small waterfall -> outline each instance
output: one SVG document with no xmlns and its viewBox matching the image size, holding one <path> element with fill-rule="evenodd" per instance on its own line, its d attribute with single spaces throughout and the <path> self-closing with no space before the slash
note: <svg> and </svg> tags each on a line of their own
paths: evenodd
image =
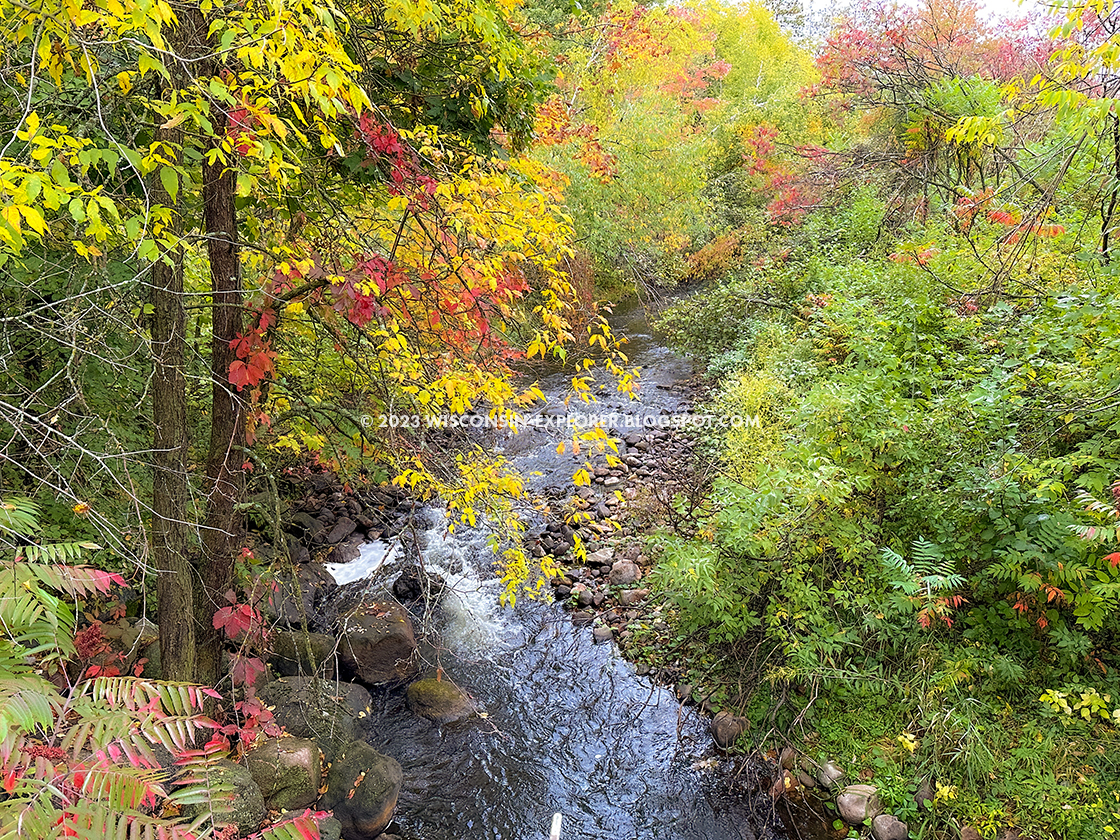
<svg viewBox="0 0 1120 840">
<path fill-rule="evenodd" d="M 446 584 L 440 603 L 441 640 L 453 654 L 486 656 L 503 648 L 510 617 L 507 611 L 499 604 L 500 581 L 486 570 L 493 556 L 488 545 L 484 522 L 477 528 L 460 526 L 450 531 L 451 521 L 443 509 L 428 506 L 419 517 L 422 530 L 418 531 L 418 546 L 425 571 L 440 576 Z"/>
</svg>

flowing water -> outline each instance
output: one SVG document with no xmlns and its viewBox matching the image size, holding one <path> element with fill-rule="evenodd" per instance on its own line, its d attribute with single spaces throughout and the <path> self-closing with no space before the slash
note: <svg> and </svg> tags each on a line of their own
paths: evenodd
<svg viewBox="0 0 1120 840">
<path fill-rule="evenodd" d="M 443 512 L 431 508 L 421 513 L 417 534 L 426 569 L 444 577 L 449 587 L 430 618 L 438 642 L 426 652 L 431 664 L 473 697 L 481 713 L 465 721 L 440 727 L 410 713 L 402 690 L 375 697 L 373 745 L 400 761 L 405 777 L 395 816 L 395 829 L 409 840 L 545 840 L 554 811 L 563 813 L 563 840 L 736 840 L 785 837 L 769 795 L 742 793 L 746 785 L 729 785 L 730 762 L 716 759 L 706 721 L 692 709 L 680 706 L 671 692 L 636 674 L 610 644 L 593 644 L 590 628 L 575 628 L 561 607 L 547 602 L 520 602 L 513 612 L 498 606 L 498 582 L 489 571 L 493 559 L 482 530 L 460 528 L 449 534 Z M 666 348 L 650 330 L 639 307 L 630 307 L 613 318 L 616 329 L 630 335 L 629 356 L 643 371 L 640 401 L 633 403 L 606 390 L 593 410 L 636 414 L 678 410 L 681 398 L 667 387 L 690 376 L 689 363 Z M 556 489 L 569 481 L 574 461 L 555 452 L 561 431 L 534 429 L 512 438 L 495 441 L 523 471 L 540 473 L 532 479 L 536 490 Z M 566 376 L 554 373 L 540 380 L 550 402 L 541 411 L 562 415 Z"/>
</svg>

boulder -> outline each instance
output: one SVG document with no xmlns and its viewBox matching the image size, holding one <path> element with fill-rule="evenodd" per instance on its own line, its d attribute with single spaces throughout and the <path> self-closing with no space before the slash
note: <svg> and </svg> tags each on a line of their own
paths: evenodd
<svg viewBox="0 0 1120 840">
<path fill-rule="evenodd" d="M 846 786 L 837 797 L 836 804 L 841 820 L 850 825 L 858 825 L 863 823 L 867 820 L 872 820 L 883 811 L 877 789 L 873 785 L 862 784 Z"/>
<path fill-rule="evenodd" d="M 587 554 L 586 565 L 611 566 L 614 561 L 614 549 L 607 547 Z"/>
<path fill-rule="evenodd" d="M 359 686 L 305 677 L 285 677 L 268 684 L 258 694 L 260 700 L 273 709 L 275 722 L 295 737 L 313 739 L 330 762 L 341 749 L 362 734 L 359 721 L 369 717 L 372 701 L 369 692 Z"/>
<path fill-rule="evenodd" d="M 268 739 L 246 754 L 245 763 L 262 794 L 267 808 L 284 811 L 308 808 L 318 799 L 321 780 L 321 768 L 320 751 L 316 743 L 310 739 L 289 737 Z"/>
<path fill-rule="evenodd" d="M 341 840 L 341 822 L 334 816 L 321 820 L 319 824 L 320 840 Z"/>
<path fill-rule="evenodd" d="M 825 789 L 832 790 L 839 785 L 844 775 L 844 771 L 832 761 L 829 761 L 820 766 L 816 776 L 817 780 Z"/>
<path fill-rule="evenodd" d="M 357 523 L 348 517 L 344 516 L 338 519 L 327 533 L 324 541 L 329 545 L 335 545 L 341 542 L 352 534 L 357 529 Z"/>
<path fill-rule="evenodd" d="M 276 578 L 277 586 L 264 610 L 266 617 L 290 627 L 301 627 L 305 615 L 309 620 L 317 617 L 316 604 L 318 600 L 334 591 L 337 587 L 334 580 L 323 565 L 316 563 L 306 563 L 297 567 L 295 576 L 286 570 L 279 573 Z"/>
<path fill-rule="evenodd" d="M 611 584 L 618 585 L 627 585 L 637 582 L 641 575 L 640 569 L 635 562 L 619 560 L 612 565 L 609 578 Z"/>
<path fill-rule="evenodd" d="M 893 815 L 887 814 L 882 814 L 873 818 L 871 832 L 874 840 L 908 840 L 908 825 Z"/>
<path fill-rule="evenodd" d="M 314 517 L 307 513 L 302 511 L 294 514 L 283 526 L 286 531 L 296 535 L 310 538 L 317 534 L 323 527 L 322 523 Z"/>
<path fill-rule="evenodd" d="M 213 805 L 209 802 L 184 805 L 181 814 L 189 820 L 193 820 L 213 807 L 215 825 L 234 824 L 240 835 L 244 836 L 257 832 L 266 812 L 263 795 L 247 768 L 228 760 L 221 760 L 215 764 L 195 770 L 195 776 L 212 788 L 222 788 L 232 791 L 232 798 L 215 797 Z"/>
<path fill-rule="evenodd" d="M 361 682 L 371 685 L 383 685 L 407 682 L 419 673 L 416 640 L 410 618 L 402 606 L 375 602 L 363 606 L 343 619 L 340 652 L 344 668 Z"/>
<path fill-rule="evenodd" d="M 330 636 L 317 633 L 309 633 L 305 636 L 301 630 L 290 631 L 280 630 L 275 633 L 272 644 L 273 651 L 269 663 L 279 676 L 311 675 L 317 672 L 328 675 L 334 673 L 336 658 L 336 640 Z M 308 647 L 312 658 L 308 659 Z"/>
<path fill-rule="evenodd" d="M 746 718 L 737 716 L 725 711 L 721 711 L 715 715 L 710 723 L 710 730 L 716 745 L 723 749 L 727 749 L 734 745 L 747 730 L 749 726 L 749 722 Z"/>
<path fill-rule="evenodd" d="M 341 824 L 341 835 L 344 840 L 371 840 L 383 832 L 390 822 L 402 782 L 402 770 L 397 761 L 376 751 L 369 745 L 359 741 L 352 743 L 339 753 L 330 767 L 327 782 L 328 788 L 321 805 L 332 811 Z"/>
<path fill-rule="evenodd" d="M 445 724 L 465 719 L 471 716 L 475 710 L 474 704 L 465 692 L 449 681 L 433 677 L 429 677 L 411 683 L 407 690 L 408 703 L 414 714 L 428 719 L 440 724 Z"/>
</svg>

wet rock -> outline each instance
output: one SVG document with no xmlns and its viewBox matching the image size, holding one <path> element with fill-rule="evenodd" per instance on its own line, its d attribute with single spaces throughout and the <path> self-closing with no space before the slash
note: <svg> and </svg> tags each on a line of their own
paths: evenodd
<svg viewBox="0 0 1120 840">
<path fill-rule="evenodd" d="M 571 619 L 573 626 L 580 627 L 590 624 L 594 621 L 594 616 L 592 613 L 585 610 L 572 612 Z"/>
<path fill-rule="evenodd" d="M 820 767 L 817 773 L 817 780 L 826 789 L 831 790 L 838 786 L 844 775 L 844 771 L 831 760 Z"/>
<path fill-rule="evenodd" d="M 273 708 L 275 722 L 295 737 L 313 739 L 330 762 L 346 744 L 361 736 L 360 721 L 367 718 L 371 710 L 371 698 L 368 691 L 357 685 L 300 677 L 286 677 L 269 683 L 260 690 L 259 697 L 264 704 Z"/>
<path fill-rule="evenodd" d="M 323 565 L 315 563 L 309 563 L 298 566 L 294 578 L 289 570 L 284 570 L 277 575 L 277 590 L 273 592 L 264 610 L 265 615 L 272 620 L 291 627 L 301 626 L 305 616 L 312 620 L 317 614 L 316 604 L 323 598 L 334 592 L 337 588 L 334 580 Z"/>
<path fill-rule="evenodd" d="M 195 776 L 213 786 L 220 786 L 233 789 L 233 795 L 224 808 L 214 807 L 214 822 L 218 825 L 234 824 L 242 837 L 251 834 L 258 830 L 266 814 L 264 798 L 259 787 L 246 767 L 227 760 L 221 760 L 215 764 L 197 769 Z M 182 815 L 192 821 L 205 812 L 209 812 L 212 806 L 208 803 L 183 805 Z"/>
<path fill-rule="evenodd" d="M 558 585 L 555 590 L 555 595 L 558 600 L 566 600 L 572 594 L 572 587 L 565 585 Z"/>
<path fill-rule="evenodd" d="M 340 651 L 343 667 L 361 681 L 371 685 L 383 685 L 404 682 L 419 674 L 419 664 L 416 657 L 417 643 L 409 616 L 400 604 L 373 602 L 363 606 L 343 619 Z"/>
<path fill-rule="evenodd" d="M 610 574 L 610 582 L 615 585 L 626 585 L 634 583 L 640 578 L 641 574 L 640 570 L 636 563 L 629 561 L 617 561 L 612 566 Z"/>
<path fill-rule="evenodd" d="M 446 586 L 446 581 L 439 575 L 427 572 L 416 566 L 407 566 L 393 583 L 392 588 L 393 595 L 402 602 L 412 602 L 422 600 L 437 600 L 442 594 Z"/>
<path fill-rule="evenodd" d="M 341 837 L 345 840 L 371 840 L 383 832 L 390 822 L 402 782 L 402 770 L 397 761 L 378 752 L 364 742 L 355 742 L 348 745 L 332 763 L 327 780 L 328 788 L 322 803 L 323 807 L 333 811 L 341 826 Z"/>
<path fill-rule="evenodd" d="M 251 750 L 245 757 L 246 766 L 260 789 L 267 808 L 285 811 L 306 808 L 312 805 L 318 799 L 321 780 L 320 750 L 315 742 L 305 738 L 270 738 Z"/>
<path fill-rule="evenodd" d="M 814 777 L 804 771 L 799 771 L 797 777 L 799 784 L 806 789 L 813 789 L 817 787 L 817 782 Z"/>
<path fill-rule="evenodd" d="M 871 785 L 858 784 L 846 786 L 838 796 L 836 801 L 837 809 L 841 818 L 849 825 L 857 825 L 882 813 L 882 808 L 877 788 Z"/>
<path fill-rule="evenodd" d="M 436 678 L 424 678 L 411 683 L 407 690 L 408 703 L 414 714 L 428 719 L 440 724 L 444 724 L 466 719 L 474 713 L 475 707 L 470 698 L 460 688 L 449 681 Z"/>
<path fill-rule="evenodd" d="M 645 589 L 632 589 L 619 592 L 619 601 L 625 606 L 629 606 L 637 604 L 641 602 L 647 598 L 649 594 L 649 590 Z"/>
<path fill-rule="evenodd" d="M 593 628 L 593 638 L 595 643 L 605 643 L 613 640 L 613 631 L 610 627 L 602 626 Z"/>
<path fill-rule="evenodd" d="M 309 633 L 305 635 L 302 631 L 290 631 L 280 630 L 275 633 L 272 644 L 273 653 L 268 662 L 279 676 L 288 676 L 309 675 L 318 672 L 329 674 L 333 672 L 336 661 L 335 651 L 336 641 L 333 637 L 318 633 Z"/>
<path fill-rule="evenodd" d="M 332 548 L 326 560 L 329 563 L 348 563 L 358 559 L 361 554 L 361 548 L 365 541 L 364 536 L 358 533 L 354 533 Z"/>
<path fill-rule="evenodd" d="M 283 525 L 283 529 L 298 536 L 304 536 L 310 538 L 317 534 L 323 526 L 318 520 L 307 513 L 303 512 L 297 512 Z"/>
<path fill-rule="evenodd" d="M 577 588 L 577 602 L 582 607 L 587 607 L 592 605 L 596 594 L 590 589 L 586 587 Z"/>
<path fill-rule="evenodd" d="M 727 749 L 734 745 L 747 730 L 750 722 L 745 718 L 734 715 L 726 711 L 721 711 L 711 721 L 709 726 L 714 741 L 721 749 Z"/>
<path fill-rule="evenodd" d="M 883 814 L 873 818 L 871 832 L 874 840 L 908 840 L 908 826 L 893 815 Z"/>
</svg>

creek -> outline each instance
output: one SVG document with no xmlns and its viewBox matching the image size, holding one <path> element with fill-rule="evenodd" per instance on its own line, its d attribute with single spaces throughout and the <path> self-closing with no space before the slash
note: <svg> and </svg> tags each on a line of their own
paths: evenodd
<svg viewBox="0 0 1120 840">
<path fill-rule="evenodd" d="M 459 527 L 450 533 L 443 512 L 429 507 L 418 515 L 417 537 L 425 568 L 447 580 L 446 592 L 429 617 L 428 662 L 473 697 L 481 713 L 465 721 L 440 727 L 409 712 L 402 689 L 375 694 L 373 745 L 401 763 L 405 775 L 392 828 L 407 840 L 544 840 L 554 812 L 563 813 L 562 840 L 760 840 L 786 837 L 770 796 L 730 777 L 743 768 L 717 756 L 705 719 L 691 707 L 681 706 L 671 691 L 636 673 L 611 644 L 594 644 L 590 628 L 574 626 L 567 613 L 548 599 L 519 601 L 514 611 L 498 606 L 499 588 L 484 530 Z M 632 304 L 614 313 L 613 328 L 629 337 L 628 356 L 643 369 L 639 399 L 633 402 L 606 389 L 588 412 L 637 416 L 677 411 L 685 398 L 671 387 L 692 375 L 688 361 L 667 348 L 647 324 L 642 308 Z M 569 481 L 576 462 L 555 450 L 563 430 L 536 427 L 516 436 L 492 439 L 529 479 L 532 490 L 555 493 Z M 564 416 L 568 376 L 555 371 L 539 379 L 549 402 L 537 410 L 550 417 Z"/>
</svg>

